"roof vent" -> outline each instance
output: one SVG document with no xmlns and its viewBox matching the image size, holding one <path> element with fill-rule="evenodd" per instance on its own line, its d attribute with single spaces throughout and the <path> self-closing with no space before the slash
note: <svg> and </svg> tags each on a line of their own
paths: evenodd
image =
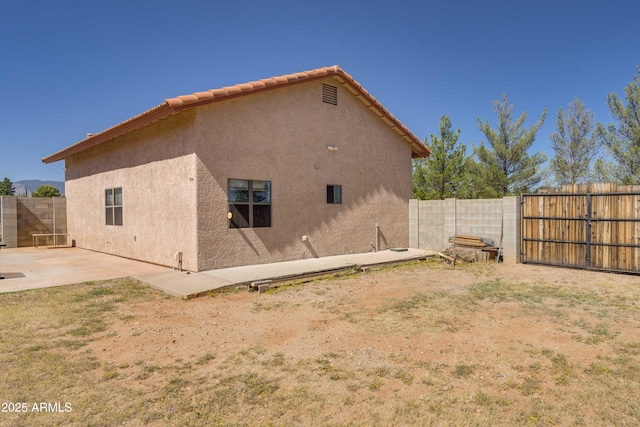
<svg viewBox="0 0 640 427">
<path fill-rule="evenodd" d="M 326 103 L 333 105 L 337 105 L 337 88 L 338 87 L 322 83 L 322 90 L 323 102 Z"/>
<path fill-rule="evenodd" d="M 90 138 L 94 136 L 94 134 L 92 133 L 87 133 L 86 136 L 86 138 Z"/>
</svg>

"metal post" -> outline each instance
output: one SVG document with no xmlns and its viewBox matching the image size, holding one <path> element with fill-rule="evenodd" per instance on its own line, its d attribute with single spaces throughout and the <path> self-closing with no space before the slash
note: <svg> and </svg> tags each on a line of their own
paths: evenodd
<svg viewBox="0 0 640 427">
<path fill-rule="evenodd" d="M 585 262 L 586 268 L 590 268 L 590 260 L 591 238 L 591 194 L 587 194 L 587 216 L 586 239 L 586 257 Z"/>
<path fill-rule="evenodd" d="M 527 260 L 525 258 L 526 254 L 523 251 L 523 240 L 527 235 L 524 229 L 525 218 L 524 217 L 524 210 L 525 200 L 527 196 L 526 194 L 522 194 L 520 200 L 519 212 L 520 216 L 520 236 L 519 261 L 522 263 L 526 263 Z"/>
<path fill-rule="evenodd" d="M 1 239 L 0 237 L 0 242 L 4 242 L 4 222 L 3 203 L 3 196 L 0 196 L 0 233 Z"/>
<path fill-rule="evenodd" d="M 53 233 L 54 247 L 57 247 L 56 225 L 55 212 L 55 197 L 52 197 L 52 201 L 53 221 Z"/>
</svg>

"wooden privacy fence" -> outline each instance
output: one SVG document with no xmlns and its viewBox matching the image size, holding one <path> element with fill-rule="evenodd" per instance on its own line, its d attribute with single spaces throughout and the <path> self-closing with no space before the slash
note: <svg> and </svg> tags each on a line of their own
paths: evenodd
<svg viewBox="0 0 640 427">
<path fill-rule="evenodd" d="M 584 268 L 589 269 L 635 273 L 640 273 L 640 186 L 623 186 L 612 184 L 565 185 L 559 192 L 528 194 L 523 195 L 521 201 L 521 262 Z"/>
</svg>

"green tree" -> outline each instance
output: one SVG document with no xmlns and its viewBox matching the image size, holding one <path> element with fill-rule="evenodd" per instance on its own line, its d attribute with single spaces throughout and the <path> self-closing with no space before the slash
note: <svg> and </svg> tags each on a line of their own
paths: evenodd
<svg viewBox="0 0 640 427">
<path fill-rule="evenodd" d="M 594 163 L 592 174 L 592 182 L 598 183 L 619 182 L 619 181 L 616 177 L 618 173 L 617 166 L 613 161 L 608 161 L 602 158 L 597 158 Z"/>
<path fill-rule="evenodd" d="M 36 189 L 37 190 L 30 195 L 33 197 L 58 197 L 61 195 L 58 189 L 57 188 L 50 185 L 42 185 Z"/>
<path fill-rule="evenodd" d="M 536 134 L 543 124 L 545 119 L 547 110 L 543 110 L 539 121 L 527 129 L 523 126 L 527 116 L 526 111 L 514 122 L 512 118 L 513 105 L 508 105 L 508 96 L 504 94 L 502 101 L 494 101 L 494 110 L 498 117 L 498 127 L 493 130 L 487 121 L 483 122 L 478 118 L 478 126 L 488 140 L 489 148 L 482 143 L 478 147 L 474 147 L 474 153 L 478 160 L 479 167 L 476 171 L 476 176 L 485 188 L 485 192 L 497 197 L 502 197 L 509 194 L 516 194 L 532 190 L 541 180 L 540 166 L 546 161 L 546 155 L 540 151 L 531 157 L 527 152 L 535 140 Z"/>
<path fill-rule="evenodd" d="M 15 188 L 13 184 L 10 179 L 5 177 L 3 181 L 1 182 L 0 183 L 0 195 L 14 195 L 15 192 Z"/>
<path fill-rule="evenodd" d="M 432 152 L 428 158 L 415 160 L 413 174 L 413 197 L 419 199 L 443 199 L 451 197 L 459 197 L 465 181 L 465 160 L 466 146 L 458 143 L 460 128 L 453 132 L 450 116 L 442 116 L 440 120 L 440 135 L 431 134 L 429 146 Z"/>
<path fill-rule="evenodd" d="M 468 157 L 465 163 L 466 175 L 465 185 L 463 186 L 464 196 L 459 198 L 467 198 L 471 199 L 480 198 L 495 198 L 500 197 L 495 187 L 495 183 L 504 178 L 497 168 L 489 169 L 483 164 L 472 157 Z"/>
<path fill-rule="evenodd" d="M 625 88 L 626 106 L 616 93 L 609 93 L 607 97 L 607 105 L 612 115 L 617 121 L 617 126 L 610 122 L 606 128 L 603 124 L 598 123 L 596 132 L 598 137 L 607 150 L 613 160 L 613 164 L 606 165 L 612 180 L 624 184 L 640 184 L 640 75 L 636 74 L 633 79 Z M 640 64 L 637 69 L 640 73 Z"/>
<path fill-rule="evenodd" d="M 593 114 L 588 110 L 579 98 L 574 98 L 566 111 L 558 110 L 557 121 L 557 131 L 550 136 L 555 155 L 550 162 L 550 169 L 555 176 L 556 183 L 560 185 L 582 183 L 587 181 L 592 177 L 591 170 L 592 163 L 598 154 L 599 148 L 598 140 L 592 132 L 594 128 Z"/>
</svg>

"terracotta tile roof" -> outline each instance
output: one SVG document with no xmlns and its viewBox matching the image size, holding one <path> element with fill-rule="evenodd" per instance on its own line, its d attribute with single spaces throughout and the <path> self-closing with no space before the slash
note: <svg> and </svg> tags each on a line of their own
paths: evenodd
<svg viewBox="0 0 640 427">
<path fill-rule="evenodd" d="M 166 99 L 163 103 L 125 121 L 94 135 L 89 134 L 87 138 L 49 156 L 42 158 L 43 163 L 52 163 L 127 133 L 185 109 L 272 89 L 287 85 L 300 83 L 332 76 L 405 140 L 411 145 L 413 158 L 426 157 L 431 153 L 430 149 L 424 144 L 351 76 L 338 66 L 332 66 L 255 81 Z"/>
</svg>

